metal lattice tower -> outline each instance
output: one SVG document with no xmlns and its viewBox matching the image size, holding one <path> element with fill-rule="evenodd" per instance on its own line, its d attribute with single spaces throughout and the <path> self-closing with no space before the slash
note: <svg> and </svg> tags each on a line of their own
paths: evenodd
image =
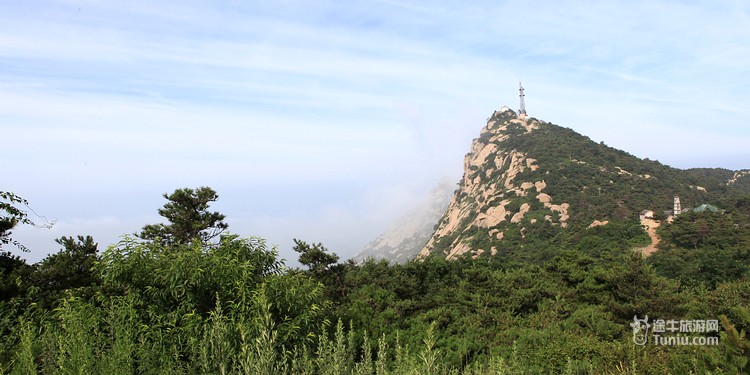
<svg viewBox="0 0 750 375">
<path fill-rule="evenodd" d="M 519 90 L 520 104 L 519 115 L 526 115 L 525 102 L 525 98 L 524 89 L 522 85 L 521 81 L 519 81 Z"/>
</svg>

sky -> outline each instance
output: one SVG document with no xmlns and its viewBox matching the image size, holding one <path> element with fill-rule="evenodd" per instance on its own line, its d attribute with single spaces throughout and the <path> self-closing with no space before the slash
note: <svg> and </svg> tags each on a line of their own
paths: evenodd
<svg viewBox="0 0 750 375">
<path fill-rule="evenodd" d="M 15 237 L 32 250 L 23 256 L 33 263 L 60 249 L 53 238 L 91 234 L 103 249 L 147 224 L 162 222 L 156 211 L 166 202 L 161 195 L 185 187 L 211 186 L 220 196 L 212 208 L 225 214 L 233 234 L 264 237 L 293 265 L 292 238 L 322 243 L 345 259 L 353 256 L 446 176 L 460 180 L 464 155 L 492 112 L 505 105 L 518 109 L 518 81 L 523 80 L 528 114 L 570 128 L 599 142 L 680 168 L 699 167 L 750 168 L 750 3 L 742 0 L 686 1 L 354 1 L 192 1 L 4 0 L 0 5 L 0 161 L 3 167 L 0 190 L 14 192 L 30 202 L 32 220 L 55 222 L 51 229 L 24 227 L 14 230 Z"/>
</svg>

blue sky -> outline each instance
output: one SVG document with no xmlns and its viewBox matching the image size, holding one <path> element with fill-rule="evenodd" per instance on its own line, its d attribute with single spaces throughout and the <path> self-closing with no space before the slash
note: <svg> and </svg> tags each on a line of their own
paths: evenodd
<svg viewBox="0 0 750 375">
<path fill-rule="evenodd" d="M 156 211 L 164 202 L 161 194 L 182 187 L 212 186 L 221 196 L 214 208 L 226 214 L 233 233 L 266 237 L 289 260 L 292 237 L 322 243 L 348 259 L 445 175 L 459 179 L 464 155 L 491 112 L 505 104 L 517 109 L 517 80 L 525 81 L 528 114 L 567 127 L 618 148 L 678 167 L 750 168 L 750 42 L 750 7 L 746 1 L 296 1 L 5 1 L 0 6 L 0 121 L 3 139 L 0 155 L 4 168 L 1 190 L 12 191 L 28 199 L 37 213 L 58 221 L 51 230 L 24 228 L 15 233 L 33 252 L 26 256 L 33 262 L 58 249 L 51 239 L 64 235 L 91 234 L 103 247 L 149 223 L 160 221 Z"/>
</svg>

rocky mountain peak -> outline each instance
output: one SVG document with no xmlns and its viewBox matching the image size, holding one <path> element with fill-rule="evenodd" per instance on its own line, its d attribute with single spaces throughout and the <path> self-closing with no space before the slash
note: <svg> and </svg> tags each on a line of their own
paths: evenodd
<svg viewBox="0 0 750 375">
<path fill-rule="evenodd" d="M 594 141 L 570 129 L 531 117 L 521 116 L 505 107 L 493 113 L 472 144 L 464 160 L 464 173 L 447 209 L 437 225 L 434 233 L 420 252 L 419 257 L 431 255 L 443 256 L 450 259 L 462 256 L 476 257 L 547 248 L 549 244 L 562 242 L 573 248 L 584 248 L 587 236 L 592 243 L 600 241 L 592 238 L 600 235 L 618 239 L 622 246 L 638 246 L 649 238 L 639 223 L 639 212 L 653 212 L 657 220 L 671 215 L 675 197 L 679 197 L 684 207 L 697 207 L 710 202 L 732 201 L 727 198 L 750 190 L 750 174 L 747 170 L 734 171 L 718 168 L 699 168 L 684 170 L 670 167 L 653 160 L 643 159 Z"/>
<path fill-rule="evenodd" d="M 452 259 L 465 256 L 477 257 L 532 254 L 538 257 L 554 256 L 545 252 L 549 248 L 568 248 L 586 251 L 606 251 L 601 245 L 638 249 L 648 245 L 650 233 L 644 231 L 640 215 L 647 211 L 655 223 L 663 223 L 672 213 L 676 196 L 682 203 L 682 212 L 709 203 L 721 209 L 730 208 L 739 197 L 750 192 L 750 172 L 715 168 L 676 169 L 652 160 L 639 158 L 590 139 L 570 129 L 527 116 L 520 116 L 506 106 L 491 115 L 464 157 L 464 172 L 456 190 L 453 182 L 438 195 L 444 198 L 428 200 L 395 224 L 393 228 L 371 243 L 358 257 L 380 257 L 400 262 L 433 255 Z"/>
<path fill-rule="evenodd" d="M 423 257 L 439 249 L 450 259 L 473 251 L 477 256 L 488 250 L 494 254 L 497 250 L 493 247 L 487 249 L 475 248 L 466 240 L 481 232 L 480 236 L 501 240 L 506 235 L 502 223 L 521 224 L 534 205 L 536 216 L 528 221 L 533 224 L 543 220 L 555 225 L 567 226 L 569 204 L 564 202 L 553 202 L 552 197 L 544 192 L 546 185 L 543 175 L 532 179 L 521 177 L 528 171 L 533 172 L 538 170 L 537 161 L 522 150 L 503 147 L 505 141 L 515 136 L 531 133 L 540 128 L 541 122 L 534 118 L 519 118 L 516 113 L 504 106 L 500 111 L 494 112 L 480 133 L 480 137 L 472 141 L 471 150 L 464 158 L 464 175 L 444 217 L 440 222 L 436 231 L 419 254 Z"/>
</svg>

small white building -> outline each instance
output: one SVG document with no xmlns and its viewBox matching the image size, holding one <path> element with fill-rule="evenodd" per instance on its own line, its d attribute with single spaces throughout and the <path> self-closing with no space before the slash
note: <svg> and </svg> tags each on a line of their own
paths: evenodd
<svg viewBox="0 0 750 375">
<path fill-rule="evenodd" d="M 653 219 L 654 219 L 654 212 L 651 210 L 644 210 L 640 212 L 639 216 L 640 220 Z"/>
</svg>

